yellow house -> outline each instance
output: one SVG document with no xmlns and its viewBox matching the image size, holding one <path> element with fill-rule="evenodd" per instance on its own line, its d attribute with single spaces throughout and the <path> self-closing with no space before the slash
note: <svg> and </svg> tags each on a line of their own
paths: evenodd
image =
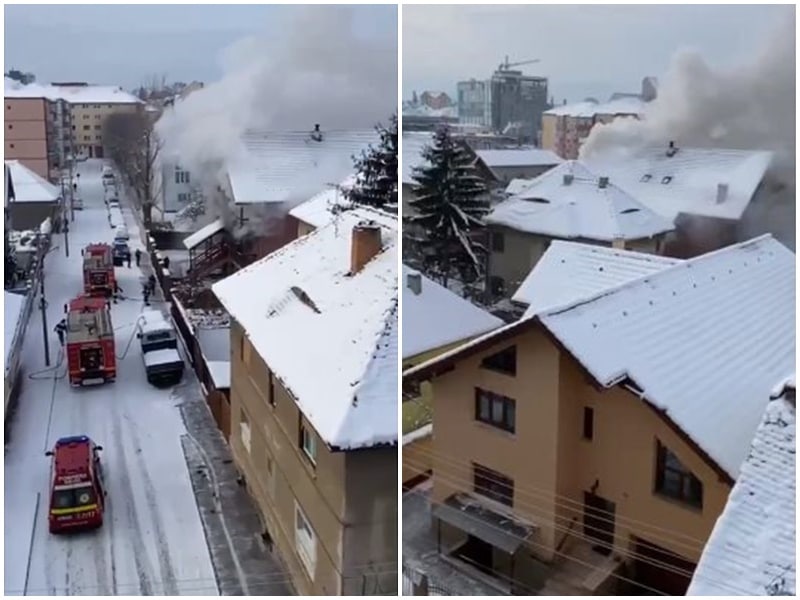
<svg viewBox="0 0 800 600">
<path fill-rule="evenodd" d="M 404 265 L 402 273 L 404 313 L 403 326 L 403 370 L 442 354 L 472 338 L 502 326 L 503 321 L 418 272 Z M 404 460 L 402 478 L 404 485 L 410 486 L 429 474 L 431 466 L 429 455 L 432 431 L 433 396 L 429 384 L 423 382 L 418 388 L 403 396 L 403 452 Z"/>
<path fill-rule="evenodd" d="M 231 318 L 231 447 L 234 460 L 258 506 L 268 533 L 287 567 L 298 595 L 373 595 L 397 593 L 397 386 L 398 337 L 397 254 L 397 217 L 356 209 L 340 214 L 336 222 L 317 229 L 212 286 Z"/>
<path fill-rule="evenodd" d="M 498 296 L 511 296 L 541 257 L 553 239 L 562 239 L 655 253 L 659 252 L 663 237 L 675 228 L 672 221 L 658 214 L 618 187 L 606 177 L 596 174 L 580 161 L 567 161 L 529 182 L 515 195 L 497 204 L 486 218 L 490 233 L 488 268 L 488 283 L 491 292 Z"/>
<path fill-rule="evenodd" d="M 593 289 L 592 273 L 584 273 L 588 293 L 574 293 L 571 303 L 533 313 L 404 373 L 404 386 L 431 380 L 435 397 L 431 510 L 440 552 L 461 569 L 503 591 L 525 594 L 632 592 L 683 594 L 747 453 L 774 382 L 795 368 L 795 255 L 768 235 L 630 279 L 621 275 L 619 284 Z"/>
</svg>

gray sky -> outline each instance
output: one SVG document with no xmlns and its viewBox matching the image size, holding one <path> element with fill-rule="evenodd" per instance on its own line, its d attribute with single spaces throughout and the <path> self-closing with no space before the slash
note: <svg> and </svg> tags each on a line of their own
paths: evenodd
<svg viewBox="0 0 800 600">
<path fill-rule="evenodd" d="M 436 6 L 404 5 L 403 10 L 403 98 L 410 98 L 412 90 L 445 90 L 455 99 L 456 82 L 463 79 L 488 77 L 507 54 L 511 62 L 539 58 L 541 63 L 521 67 L 526 74 L 549 76 L 550 92 L 557 100 L 579 101 L 590 95 L 602 101 L 614 92 L 639 92 L 642 77 L 649 75 L 663 76 L 675 51 L 686 48 L 699 50 L 710 65 L 723 68 L 740 63 L 754 52 L 778 21 L 795 20 L 794 6 L 746 5 L 664 5 L 636 6 L 632 5 Z"/>
<path fill-rule="evenodd" d="M 247 35 L 278 33 L 283 22 L 300 7 L 252 5 L 122 5 L 5 5 L 5 70 L 16 68 L 35 73 L 39 82 L 74 80 L 121 85 L 127 89 L 137 87 L 148 75 L 164 73 L 170 81 L 213 81 L 221 77 L 220 54 L 224 49 Z M 354 28 L 357 36 L 397 38 L 397 10 L 395 6 L 358 6 Z"/>
</svg>

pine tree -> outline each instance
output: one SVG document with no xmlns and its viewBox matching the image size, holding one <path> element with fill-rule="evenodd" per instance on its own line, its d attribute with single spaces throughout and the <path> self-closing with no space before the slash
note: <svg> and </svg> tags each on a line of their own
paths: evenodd
<svg viewBox="0 0 800 600">
<path fill-rule="evenodd" d="M 418 253 L 422 267 L 429 275 L 442 281 L 445 286 L 450 278 L 457 275 L 465 282 L 471 282 L 481 275 L 485 248 L 475 237 L 485 226 L 483 219 L 490 210 L 486 186 L 472 165 L 468 150 L 452 137 L 447 127 L 441 127 L 435 134 L 431 145 L 424 148 L 423 155 L 426 165 L 414 169 L 412 176 L 419 186 L 414 191 L 415 198 L 410 200 L 411 214 L 404 225 L 412 232 L 409 248 Z"/>
<path fill-rule="evenodd" d="M 357 172 L 357 181 L 355 186 L 347 192 L 347 198 L 355 204 L 366 205 L 393 211 L 397 211 L 398 151 L 398 121 L 396 115 L 392 115 L 388 129 L 380 124 L 375 128 L 381 138 L 377 147 L 370 146 L 359 158 L 353 158 Z"/>
</svg>

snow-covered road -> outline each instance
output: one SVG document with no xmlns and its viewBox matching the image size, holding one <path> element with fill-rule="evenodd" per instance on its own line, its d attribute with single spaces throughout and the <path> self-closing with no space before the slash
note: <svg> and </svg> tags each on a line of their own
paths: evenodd
<svg viewBox="0 0 800 600">
<path fill-rule="evenodd" d="M 44 368 L 41 313 L 35 309 L 27 329 L 22 358 L 24 373 L 17 405 L 6 444 L 5 467 L 5 595 L 150 595 L 218 595 L 215 577 L 181 444 L 185 429 L 173 390 L 158 390 L 147 383 L 140 351 L 134 338 L 125 357 L 119 360 L 117 381 L 103 386 L 73 389 L 65 376 L 66 360 L 56 370 L 29 377 Z M 103 527 L 96 531 L 60 536 L 50 535 L 47 527 L 49 460 L 44 454 L 59 437 L 85 433 L 104 447 L 102 454 L 109 499 Z M 63 317 L 63 305 L 82 291 L 81 249 L 90 242 L 113 241 L 103 197 L 100 160 L 91 160 L 79 164 L 79 189 L 84 201 L 85 210 L 77 211 L 69 232 L 70 256 L 65 258 L 63 235 L 54 236 L 53 249 L 45 260 L 47 309 L 52 365 L 60 360 L 60 348 L 52 327 Z M 145 275 L 132 262 L 132 267 L 115 268 L 123 295 L 133 297 L 111 306 L 118 358 L 124 354 L 134 332 L 134 324 L 143 307 L 140 288 Z M 125 215 L 132 251 L 142 246 L 137 224 L 126 208 Z M 185 377 L 194 377 L 189 368 Z"/>
</svg>

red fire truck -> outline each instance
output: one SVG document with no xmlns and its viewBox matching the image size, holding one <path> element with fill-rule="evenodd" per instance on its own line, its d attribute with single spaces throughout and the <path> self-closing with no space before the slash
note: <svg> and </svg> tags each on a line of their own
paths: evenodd
<svg viewBox="0 0 800 600">
<path fill-rule="evenodd" d="M 88 245 L 82 252 L 83 258 L 83 271 L 84 293 L 91 296 L 110 297 L 114 290 L 115 284 L 115 278 L 113 260 L 113 250 L 110 245 L 101 243 Z"/>
<path fill-rule="evenodd" d="M 117 373 L 116 364 L 114 334 L 109 306 L 105 299 L 85 296 L 80 296 L 69 303 L 67 312 L 66 349 L 70 384 L 77 385 L 114 381 Z"/>
<path fill-rule="evenodd" d="M 86 435 L 58 438 L 52 451 L 47 452 L 46 456 L 52 456 L 51 477 L 51 491 L 49 507 L 49 531 L 54 534 L 67 530 L 95 528 L 102 526 L 105 503 L 105 491 L 99 453 L 103 448 L 97 445 Z"/>
</svg>

